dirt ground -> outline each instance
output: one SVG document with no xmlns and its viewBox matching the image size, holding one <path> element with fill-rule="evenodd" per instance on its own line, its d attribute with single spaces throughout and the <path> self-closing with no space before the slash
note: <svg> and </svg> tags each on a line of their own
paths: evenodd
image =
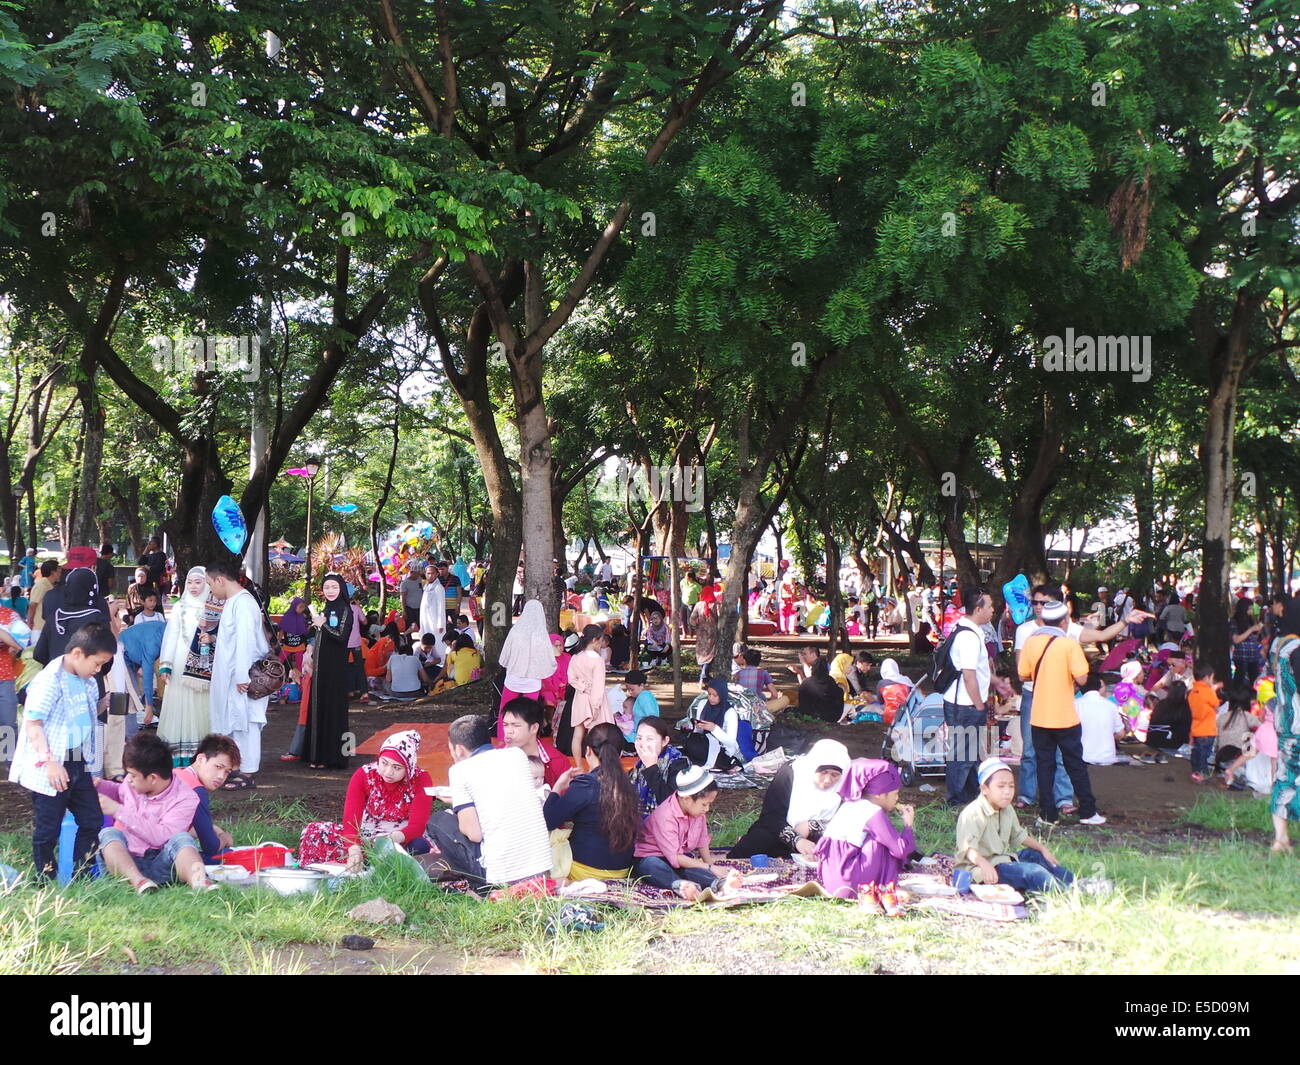
<svg viewBox="0 0 1300 1065">
<path fill-rule="evenodd" d="M 291 741 L 298 717 L 298 706 L 271 705 L 263 735 L 264 762 L 255 789 L 214 795 L 216 817 L 257 817 L 256 809 L 270 803 L 300 800 L 313 818 L 336 819 L 340 814 L 351 771 L 366 762 L 366 756 L 354 756 L 349 770 L 312 770 L 303 763 L 283 763 L 278 760 Z M 1198 792 L 1212 786 L 1191 784 L 1189 765 L 1179 759 L 1167 765 L 1090 767 L 1090 778 L 1100 809 L 1114 828 L 1133 834 L 1158 838 L 1175 831 L 1184 836 L 1188 828 L 1175 825 L 1182 811 L 1193 803 Z M 488 712 L 491 691 L 486 682 L 479 682 L 447 695 L 408 704 L 352 705 L 350 723 L 359 743 L 395 722 L 448 722 L 467 712 Z M 844 742 L 853 757 L 880 757 L 883 727 L 879 725 L 822 726 L 821 733 Z M 31 820 L 30 798 L 23 790 L 5 781 L 0 784 L 0 829 L 30 831 Z M 797 639 L 761 641 L 765 665 L 780 687 L 790 675 L 783 667 L 796 661 Z M 943 777 L 927 777 L 904 790 L 903 801 L 921 804 L 943 800 Z M 651 688 L 671 720 L 683 715 L 671 712 L 672 680 L 662 669 L 653 672 Z M 753 800 L 747 790 L 723 790 L 715 807 L 715 816 L 722 817 Z M 684 703 L 698 690 L 693 681 L 684 682 Z M 918 790 L 924 783 L 934 787 L 933 793 Z M 282 840 L 291 846 L 296 840 Z"/>
</svg>

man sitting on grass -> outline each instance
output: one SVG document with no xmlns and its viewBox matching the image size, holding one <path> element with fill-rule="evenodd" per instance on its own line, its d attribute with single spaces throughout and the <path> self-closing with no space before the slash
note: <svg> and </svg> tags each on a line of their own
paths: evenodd
<svg viewBox="0 0 1300 1065">
<path fill-rule="evenodd" d="M 515 745 L 495 750 L 491 744 L 491 725 L 486 717 L 465 715 L 453 722 L 448 731 L 448 746 L 455 763 L 449 771 L 452 810 L 435 814 L 428 822 L 427 834 L 439 849 L 447 871 L 467 876 L 476 888 L 489 883 L 512 884 L 548 875 L 552 864 L 549 836 L 526 753 Z"/>
<path fill-rule="evenodd" d="M 232 773 L 240 767 L 239 749 L 231 737 L 211 732 L 200 741 L 192 766 L 174 770 L 174 775 L 192 789 L 198 797 L 198 804 L 189 830 L 199 844 L 205 863 L 216 864 L 219 860 L 219 854 L 234 845 L 230 834 L 213 823 L 208 793 L 219 791 Z"/>
<path fill-rule="evenodd" d="M 114 825 L 102 829 L 98 837 L 107 870 L 128 880 L 139 894 L 155 891 L 160 885 L 181 880 L 197 891 L 215 887 L 208 878 L 195 838 L 188 833 L 200 801 L 192 787 L 173 775 L 171 748 L 153 732 L 140 732 L 128 742 L 122 755 L 127 778 L 123 783 L 101 780 L 96 782 L 101 812 L 114 818 Z"/>
<path fill-rule="evenodd" d="M 1023 893 L 1040 892 L 1073 883 L 1073 874 L 1059 865 L 1053 853 L 1043 843 L 1025 833 L 1012 806 L 1015 795 L 1015 779 L 1009 767 L 999 759 L 991 758 L 981 763 L 976 773 L 981 795 L 961 811 L 956 825 L 956 848 L 957 868 L 969 872 L 973 883 L 986 884 L 1004 883 Z"/>
</svg>

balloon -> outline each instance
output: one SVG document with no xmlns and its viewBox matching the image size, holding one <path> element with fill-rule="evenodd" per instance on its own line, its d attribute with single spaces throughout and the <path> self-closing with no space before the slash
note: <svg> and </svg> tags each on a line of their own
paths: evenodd
<svg viewBox="0 0 1300 1065">
<path fill-rule="evenodd" d="M 1004 598 L 1016 624 L 1020 624 L 1027 620 L 1032 614 L 1032 608 L 1029 597 L 1030 584 L 1025 574 L 1020 574 L 1004 584 L 1003 589 Z"/>
<path fill-rule="evenodd" d="M 238 554 L 246 542 L 248 533 L 246 522 L 236 501 L 228 495 L 223 495 L 217 500 L 212 512 L 213 527 L 221 541 L 232 554 Z"/>
<path fill-rule="evenodd" d="M 350 514 L 355 512 L 359 506 L 355 504 L 348 503 L 346 504 L 332 504 L 331 509 L 341 514 Z"/>
</svg>

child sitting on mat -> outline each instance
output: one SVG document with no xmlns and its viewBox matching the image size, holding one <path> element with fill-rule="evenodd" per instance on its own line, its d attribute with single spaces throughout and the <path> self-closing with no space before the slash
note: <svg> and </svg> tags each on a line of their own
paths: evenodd
<svg viewBox="0 0 1300 1065">
<path fill-rule="evenodd" d="M 711 774 L 700 766 L 691 766 L 677 774 L 675 793 L 659 804 L 642 824 L 634 850 L 633 878 L 647 880 L 656 887 L 670 889 L 687 901 L 695 901 L 703 887 L 739 887 L 742 879 L 738 871 L 714 863 L 706 817 L 717 797 L 719 789 Z"/>
<path fill-rule="evenodd" d="M 915 848 L 913 806 L 898 804 L 901 782 L 898 768 L 888 761 L 870 759 L 854 759 L 840 783 L 838 792 L 844 801 L 828 822 L 817 845 L 818 881 L 831 894 L 841 898 L 855 898 L 869 911 L 894 916 L 902 915 L 902 907 L 894 888 L 904 863 Z M 897 808 L 904 827 L 898 832 L 888 815 Z"/>
<path fill-rule="evenodd" d="M 412 854 L 425 854 L 431 849 L 424 833 L 432 808 L 432 799 L 428 792 L 433 785 L 428 772 L 418 767 L 417 761 L 421 738 L 416 730 L 406 730 L 392 735 L 385 740 L 376 761 L 357 770 L 353 775 L 347 790 L 342 823 L 314 822 L 303 830 L 299 851 L 299 864 L 303 866 L 323 862 L 345 862 L 350 871 L 360 871 L 364 860 L 363 845 L 385 837 L 404 847 Z"/>
<path fill-rule="evenodd" d="M 991 758 L 981 763 L 977 771 L 981 795 L 962 810 L 956 826 L 956 869 L 969 872 L 972 882 L 982 884 L 1004 883 L 1021 892 L 1040 892 L 1074 883 L 1073 873 L 1060 866 L 1048 847 L 1024 831 L 1012 806 L 1015 795 L 1015 779 L 1009 767 L 999 759 Z"/>
</svg>

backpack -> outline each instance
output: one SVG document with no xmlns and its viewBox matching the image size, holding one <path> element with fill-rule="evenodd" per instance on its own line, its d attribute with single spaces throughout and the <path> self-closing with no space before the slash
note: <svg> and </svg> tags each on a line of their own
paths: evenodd
<svg viewBox="0 0 1300 1065">
<path fill-rule="evenodd" d="M 931 670 L 933 690 L 943 697 L 948 689 L 960 675 L 961 671 L 952 663 L 951 653 L 956 636 L 962 631 L 961 627 L 955 626 L 934 652 Z"/>
</svg>

